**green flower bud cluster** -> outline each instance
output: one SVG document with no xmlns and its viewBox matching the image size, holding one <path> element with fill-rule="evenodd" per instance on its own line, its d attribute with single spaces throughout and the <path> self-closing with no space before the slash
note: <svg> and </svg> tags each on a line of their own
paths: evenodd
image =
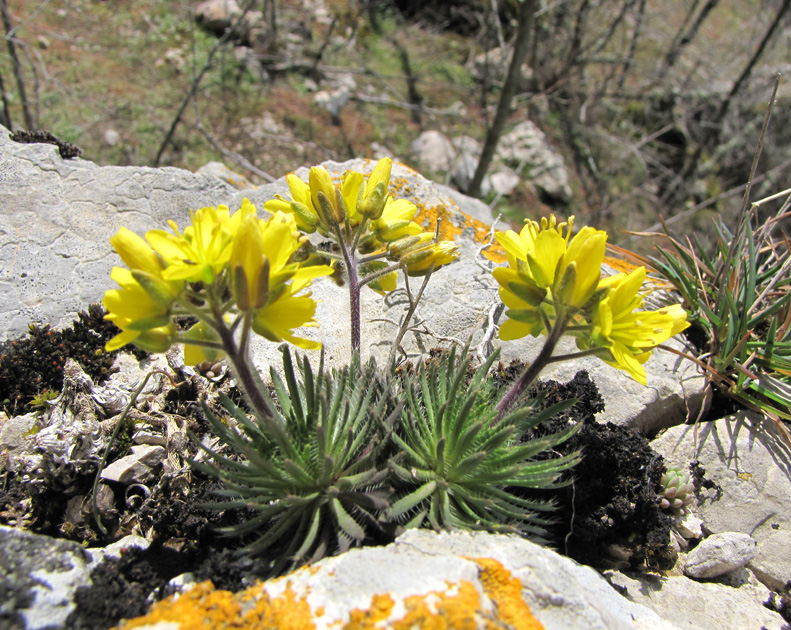
<svg viewBox="0 0 791 630">
<path fill-rule="evenodd" d="M 659 495 L 661 499 L 661 508 L 666 509 L 671 509 L 676 511 L 685 512 L 688 505 L 693 501 L 695 489 L 694 483 L 688 472 L 684 471 L 676 467 L 670 467 L 665 474 L 662 475 L 661 482 L 663 488 Z"/>
</svg>

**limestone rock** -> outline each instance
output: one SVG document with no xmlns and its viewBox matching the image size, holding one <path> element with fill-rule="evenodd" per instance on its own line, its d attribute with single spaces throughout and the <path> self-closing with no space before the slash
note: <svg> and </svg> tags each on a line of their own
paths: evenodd
<svg viewBox="0 0 791 630">
<path fill-rule="evenodd" d="M 528 180 L 548 195 L 563 202 L 570 202 L 573 196 L 569 183 L 568 176 L 563 159 L 548 142 L 544 133 L 532 121 L 524 121 L 502 136 L 496 150 L 496 155 L 503 163 L 520 172 L 525 168 L 529 173 Z"/>
<path fill-rule="evenodd" d="M 166 449 L 161 446 L 145 445 L 131 446 L 132 453 L 115 461 L 103 469 L 100 476 L 103 480 L 122 483 L 128 485 L 134 483 L 146 484 L 154 479 L 156 467 L 164 460 L 167 455 Z"/>
<path fill-rule="evenodd" d="M 120 263 L 108 240 L 122 225 L 141 235 L 155 227 L 164 228 L 169 218 L 183 227 L 189 219 L 189 210 L 232 201 L 235 189 L 213 177 L 193 174 L 180 169 L 162 168 L 101 166 L 79 159 L 63 160 L 54 145 L 17 143 L 10 140 L 8 131 L 0 129 L 0 295 L 3 307 L 0 313 L 0 339 L 14 338 L 27 333 L 29 323 L 50 323 L 55 327 L 69 324 L 88 304 L 101 301 L 104 292 L 113 286 L 108 277 L 112 266 Z"/>
<path fill-rule="evenodd" d="M 617 572 L 608 572 L 606 575 L 613 585 L 621 589 L 626 599 L 651 609 L 668 622 L 686 630 L 743 630 L 747 629 L 782 630 L 786 624 L 780 615 L 765 608 L 762 603 L 769 591 L 750 584 L 737 588 L 716 583 L 701 583 L 682 576 L 661 577 L 651 576 L 630 577 Z"/>
<path fill-rule="evenodd" d="M 258 601 L 258 610 L 271 611 L 270 621 L 283 630 L 297 628 L 296 619 L 320 629 L 338 627 L 350 620 L 376 622 L 379 628 L 394 628 L 396 620 L 411 627 L 426 627 L 425 623 L 443 616 L 469 620 L 464 627 L 487 628 L 539 628 L 530 621 L 533 616 L 548 630 L 567 630 L 571 628 L 640 630 L 672 630 L 676 627 L 649 610 L 623 598 L 597 573 L 549 550 L 514 536 L 499 536 L 483 533 L 437 533 L 424 530 L 411 530 L 386 547 L 356 549 L 296 571 L 283 578 L 268 581 L 236 595 L 224 594 L 229 601 Z M 148 624 L 139 627 L 145 630 L 157 628 L 156 623 L 170 622 L 180 614 L 177 606 L 168 613 L 165 605 L 155 605 Z M 181 596 L 190 613 L 201 612 L 206 592 L 200 587 Z M 288 602 L 289 619 L 277 617 L 278 604 Z"/>
<path fill-rule="evenodd" d="M 425 130 L 412 142 L 411 149 L 412 155 L 417 164 L 433 172 L 448 172 L 451 168 L 455 157 L 456 151 L 448 138 L 440 132 L 435 130 Z"/>
<path fill-rule="evenodd" d="M 213 176 L 229 184 L 239 190 L 247 190 L 257 188 L 244 175 L 234 172 L 224 164 L 220 162 L 212 161 L 199 168 L 195 173 L 202 174 Z"/>
<path fill-rule="evenodd" d="M 75 611 L 74 596 L 79 587 L 91 585 L 89 567 L 90 557 L 80 545 L 69 541 L 55 539 L 0 525 L 0 594 L 0 627 L 28 630 L 65 630 L 67 618 Z"/>
<path fill-rule="evenodd" d="M 710 578 L 722 575 L 744 567 L 752 560 L 756 553 L 756 541 L 750 535 L 731 532 L 725 532 L 720 534 L 715 534 L 705 539 L 688 554 L 684 568 L 685 575 L 696 578 Z"/>
<path fill-rule="evenodd" d="M 667 464 L 685 467 L 692 461 L 698 461 L 712 487 L 701 489 L 696 513 L 704 522 L 704 529 L 712 533 L 739 532 L 749 535 L 757 541 L 757 551 L 749 566 L 765 584 L 781 592 L 791 577 L 789 554 L 791 547 L 791 473 L 788 450 L 779 437 L 773 423 L 753 413 L 744 412 L 723 419 L 694 426 L 680 426 L 672 428 L 652 442 L 652 447 L 665 458 Z"/>
</svg>

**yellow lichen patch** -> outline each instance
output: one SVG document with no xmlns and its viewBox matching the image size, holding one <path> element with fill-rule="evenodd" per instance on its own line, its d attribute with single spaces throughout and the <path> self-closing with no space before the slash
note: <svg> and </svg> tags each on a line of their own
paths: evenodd
<svg viewBox="0 0 791 630">
<path fill-rule="evenodd" d="M 316 628 L 310 606 L 304 597 L 297 597 L 288 585 L 281 596 L 271 599 L 261 585 L 257 585 L 240 594 L 214 589 L 212 582 L 208 581 L 200 584 L 180 596 L 175 596 L 159 602 L 152 607 L 147 615 L 120 624 L 116 630 L 131 630 L 160 622 L 170 622 L 179 624 L 179 630 L 312 630 Z"/>
<path fill-rule="evenodd" d="M 491 234 L 491 226 L 484 223 L 459 210 L 452 214 L 445 205 L 428 206 L 418 201 L 416 205 L 418 210 L 415 220 L 427 231 L 435 231 L 438 220 L 440 223 L 439 240 L 447 240 L 452 241 L 465 230 L 471 231 L 475 242 L 481 245 L 489 242 Z M 482 250 L 483 255 L 493 262 L 498 263 L 506 262 L 505 250 L 494 240 L 487 249 Z"/>
<path fill-rule="evenodd" d="M 392 597 L 387 594 L 376 594 L 372 599 L 371 605 L 368 610 L 360 609 L 355 609 L 351 611 L 349 619 L 343 626 L 343 630 L 375 630 L 382 627 L 381 623 L 387 620 L 390 616 L 395 603 Z"/>
<path fill-rule="evenodd" d="M 499 619 L 516 630 L 544 630 L 543 625 L 533 617 L 529 607 L 522 597 L 522 585 L 518 578 L 514 577 L 499 561 L 489 558 L 473 558 L 472 560 L 481 568 L 480 579 L 487 596 L 495 603 Z"/>
<path fill-rule="evenodd" d="M 474 585 L 467 581 L 461 581 L 458 585 L 457 594 L 441 593 L 431 593 L 427 595 L 417 595 L 405 598 L 404 604 L 407 612 L 401 619 L 392 622 L 390 627 L 394 630 L 475 630 L 480 627 L 479 621 L 482 617 L 480 607 L 480 596 Z"/>
</svg>

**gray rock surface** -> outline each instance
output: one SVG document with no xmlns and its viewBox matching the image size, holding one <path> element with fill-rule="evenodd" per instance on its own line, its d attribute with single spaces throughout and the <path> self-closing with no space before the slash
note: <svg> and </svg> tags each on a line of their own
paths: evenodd
<svg viewBox="0 0 791 630">
<path fill-rule="evenodd" d="M 687 576 L 695 578 L 711 578 L 735 571 L 747 565 L 756 555 L 756 541 L 750 535 L 733 532 L 724 532 L 719 534 L 715 534 L 705 539 L 688 554 L 684 567 L 684 571 Z"/>
<path fill-rule="evenodd" d="M 419 135 L 411 144 L 411 153 L 416 162 L 423 167 L 435 172 L 450 171 L 456 154 L 456 150 L 446 136 L 440 132 L 435 130 L 426 130 Z"/>
<path fill-rule="evenodd" d="M 754 580 L 737 588 L 719 583 L 701 583 L 682 576 L 663 577 L 652 575 L 634 577 L 615 572 L 607 572 L 606 576 L 612 584 L 622 589 L 625 598 L 651 609 L 668 622 L 683 630 L 782 630 L 787 626 L 780 615 L 765 608 L 762 603 L 768 599 L 770 592 Z"/>
<path fill-rule="evenodd" d="M 66 620 L 75 610 L 74 595 L 79 587 L 90 585 L 90 556 L 81 546 L 73 542 L 40 536 L 21 530 L 0 526 L 0 624 L 0 628 L 18 628 L 26 630 L 58 630 L 67 628 Z"/>
<path fill-rule="evenodd" d="M 704 522 L 704 530 L 712 533 L 741 532 L 757 540 L 757 553 L 748 566 L 764 583 L 781 592 L 791 576 L 791 452 L 778 436 L 773 423 L 752 413 L 741 413 L 720 420 L 699 425 L 674 427 L 652 442 L 652 447 L 665 458 L 666 464 L 685 468 L 693 461 L 698 461 L 706 472 L 705 478 L 714 486 L 700 490 L 699 505 L 695 511 Z"/>
<path fill-rule="evenodd" d="M 102 479 L 127 485 L 135 483 L 146 484 L 155 478 L 156 469 L 167 456 L 167 452 L 162 446 L 144 445 L 131 446 L 131 454 L 117 460 L 102 470 L 101 475 Z"/>
<path fill-rule="evenodd" d="M 88 304 L 99 301 L 111 284 L 109 274 L 111 267 L 120 262 L 107 239 L 123 225 L 140 234 L 154 227 L 164 227 L 169 217 L 183 226 L 189 219 L 189 209 L 230 202 L 236 190 L 214 177 L 193 174 L 176 168 L 154 168 L 103 167 L 81 159 L 64 160 L 52 144 L 22 144 L 10 141 L 7 130 L 0 128 L 0 297 L 0 339 L 14 338 L 25 333 L 30 322 L 49 322 L 54 326 L 66 325 Z"/>
</svg>

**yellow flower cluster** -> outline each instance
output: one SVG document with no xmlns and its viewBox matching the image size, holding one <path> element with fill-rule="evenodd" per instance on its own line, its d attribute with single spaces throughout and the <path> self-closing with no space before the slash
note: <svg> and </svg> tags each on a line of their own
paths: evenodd
<svg viewBox="0 0 791 630">
<path fill-rule="evenodd" d="M 640 383 L 645 384 L 646 378 L 643 366 L 654 348 L 687 327 L 686 313 L 679 304 L 650 312 L 641 310 L 644 296 L 638 293 L 645 277 L 645 268 L 641 267 L 629 274 L 621 274 L 601 279 L 601 266 L 604 259 L 607 235 L 602 231 L 585 226 L 572 237 L 573 216 L 567 223 L 558 223 L 553 216 L 540 222 L 528 221 L 519 234 L 511 230 L 495 234 L 496 238 L 506 251 L 509 266 L 495 269 L 493 275 L 500 285 L 500 297 L 508 309 L 507 318 L 500 330 L 500 339 L 511 340 L 530 335 L 549 334 L 559 326 L 576 337 L 578 347 L 583 350 L 600 349 L 599 356 L 612 365 L 625 371 Z"/>
<path fill-rule="evenodd" d="M 123 331 L 106 344 L 109 351 L 131 343 L 149 352 L 162 352 L 179 338 L 173 319 L 175 315 L 197 315 L 202 322 L 181 336 L 181 340 L 220 341 L 205 322 L 222 322 L 233 312 L 250 314 L 253 331 L 271 340 L 285 340 L 307 349 L 319 348 L 319 343 L 293 336 L 293 329 L 312 323 L 316 304 L 307 294 L 299 295 L 317 277 L 332 274 L 332 269 L 326 265 L 304 266 L 294 256 L 305 240 L 291 214 L 277 213 L 265 220 L 258 219 L 256 207 L 245 198 L 240 209 L 231 214 L 227 206 L 205 207 L 191 213 L 191 223 L 182 232 L 174 222 L 169 222 L 172 232 L 154 230 L 147 232 L 145 240 L 123 227 L 110 241 L 128 268 L 114 267 L 111 276 L 121 287 L 106 292 L 103 303 L 108 312 L 107 317 Z M 193 362 L 200 360 L 207 354 L 187 344 L 187 358 Z"/>
<path fill-rule="evenodd" d="M 347 171 L 338 185 L 334 184 L 328 171 L 320 165 L 310 169 L 307 183 L 292 173 L 286 177 L 292 200 L 286 199 L 279 195 L 263 205 L 268 212 L 285 212 L 293 215 L 299 228 L 309 233 L 316 231 L 337 241 L 339 236 L 348 241 L 355 240 L 360 253 L 387 252 L 389 260 L 400 262 L 409 275 L 418 276 L 426 274 L 429 270 L 449 263 L 458 258 L 457 246 L 449 241 L 435 242 L 434 233 L 424 231 L 414 218 L 417 213 L 416 205 L 405 199 L 395 199 L 387 192 L 393 163 L 389 157 L 378 161 L 368 179 L 358 172 Z M 396 288 L 396 274 L 394 270 L 370 285 L 382 293 Z M 380 263 L 372 268 L 387 266 Z M 352 237 L 356 229 L 360 233 Z"/>
</svg>

